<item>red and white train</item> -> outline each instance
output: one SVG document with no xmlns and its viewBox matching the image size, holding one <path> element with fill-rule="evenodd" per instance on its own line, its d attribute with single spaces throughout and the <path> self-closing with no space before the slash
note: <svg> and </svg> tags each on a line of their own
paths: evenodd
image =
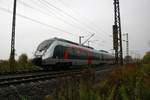
<svg viewBox="0 0 150 100">
<path fill-rule="evenodd" d="M 54 67 L 57 65 L 61 65 L 60 67 L 64 65 L 67 66 L 86 65 L 94 65 L 109 64 L 113 64 L 114 62 L 114 56 L 111 54 L 105 51 L 100 50 L 100 51 L 93 49 L 93 48 L 81 45 L 78 44 L 64 39 L 56 38 L 51 38 L 53 39 L 46 40 L 41 43 L 38 47 L 34 55 L 33 62 L 35 65 L 43 67 L 43 68 Z"/>
</svg>

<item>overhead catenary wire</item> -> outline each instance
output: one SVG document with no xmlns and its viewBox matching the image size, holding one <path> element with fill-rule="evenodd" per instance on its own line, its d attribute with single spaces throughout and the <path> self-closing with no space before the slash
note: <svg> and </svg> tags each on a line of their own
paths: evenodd
<svg viewBox="0 0 150 100">
<path fill-rule="evenodd" d="M 88 29 L 93 30 L 91 31 L 95 33 L 95 30 L 97 34 L 98 33 L 100 32 L 97 32 L 94 28 L 89 26 L 89 25 L 86 24 L 81 21 L 80 21 L 76 18 L 70 15 L 59 8 L 55 6 L 49 2 L 45 0 L 42 0 L 44 2 L 48 5 L 52 7 L 66 15 L 72 18 L 75 22 L 79 23 L 85 27 L 85 25 Z M 103 35 L 104 37 L 104 34 L 100 34 Z M 109 38 L 110 33 L 108 36 Z M 103 33 L 105 33 L 104 30 Z M 102 38 L 102 37 L 101 36 L 101 38 Z M 41 1 L 41 0 L 40 0 L 40 1 Z"/>
<path fill-rule="evenodd" d="M 49 8 L 48 10 L 50 10 L 51 8 L 49 7 L 50 5 L 47 5 L 47 3 L 46 4 L 39 0 L 39 2 L 43 5 Z M 85 27 L 85 24 L 82 23 L 80 23 L 80 21 L 74 20 L 76 23 L 80 24 Z M 89 31 L 91 31 L 91 29 L 88 28 L 88 27 L 86 27 L 88 30 L 87 31 L 89 30 Z M 105 39 L 104 37 L 99 37 L 99 38 L 102 38 Z M 93 33 L 96 31 L 92 30 Z M 56 13 L 60 15 L 60 13 Z M 99 33 L 99 32 L 96 32 L 96 33 Z M 53 9 L 54 11 L 55 9 Z M 63 16 L 61 15 L 61 16 Z M 54 5 L 53 5 L 54 6 Z M 54 8 L 54 7 L 53 8 Z M 56 8 L 56 7 L 55 7 Z M 90 32 L 91 33 L 91 32 Z"/>
<path fill-rule="evenodd" d="M 44 1 L 49 5 L 58 10 L 61 12 L 62 12 L 73 19 L 79 22 L 80 22 L 78 19 L 70 15 L 66 12 L 59 8 L 55 6 L 49 2 L 45 0 Z M 23 3 L 25 5 L 33 9 L 34 9 L 34 7 L 27 5 Z M 66 22 L 66 21 L 61 19 L 57 17 L 58 19 L 64 21 L 62 22 Z M 76 26 L 74 25 L 73 25 L 67 22 L 67 24 L 71 25 L 72 26 Z M 98 33 L 100 32 L 92 32 L 95 33 L 98 35 L 100 34 L 97 34 Z M 74 11 L 71 7 L 69 8 L 73 11 Z M 39 8 L 38 10 L 41 12 L 41 10 Z M 85 18 L 87 19 L 86 16 Z M 34 0 L 30 0 L 32 1 Z M 39 1 L 41 1 L 39 0 L 37 0 Z M 43 0 L 41 0 L 42 2 Z M 61 1 L 63 0 L 59 0 Z M 54 14 L 53 12 L 52 14 Z M 100 38 L 102 38 L 101 36 Z M 46 14 L 46 13 L 45 12 L 45 14 Z M 56 17 L 56 16 L 55 15 L 55 17 Z M 84 25 L 83 24 L 83 26 L 84 26 Z M 78 26 L 77 25 L 77 27 L 78 27 Z M 93 30 L 92 29 L 92 31 L 93 31 Z M 101 35 L 102 35 L 102 34 L 101 33 Z"/>
<path fill-rule="evenodd" d="M 48 12 L 49 13 L 44 12 L 40 9 L 33 7 L 22 1 L 20 1 L 18 2 L 25 6 L 37 11 L 45 15 L 50 16 L 64 23 L 65 24 L 67 24 L 73 27 L 74 28 L 78 29 L 79 30 L 80 29 L 82 31 L 86 31 L 80 27 L 68 22 L 68 21 L 65 20 L 60 17 L 56 16 L 55 15 L 54 13 L 47 10 Z M 31 1 L 32 1 L 33 0 L 31 0 Z"/>
<path fill-rule="evenodd" d="M 51 25 L 41 22 L 32 18 L 26 16 L 19 13 L 17 13 L 17 16 L 19 16 L 23 18 L 31 21 L 42 25 L 47 27 L 52 28 L 59 31 L 67 33 L 74 35 L 73 33 L 69 32 L 64 30 Z M 0 10 L 10 13 L 11 13 L 13 12 L 5 8 L 1 7 L 0 6 Z"/>
<path fill-rule="evenodd" d="M 56 9 L 64 14 L 77 21 L 78 23 L 78 19 L 77 19 L 64 11 L 61 9 L 55 6 L 46 0 L 40 0 L 38 1 L 43 1 L 44 2 L 50 6 Z"/>
<path fill-rule="evenodd" d="M 41 1 L 39 0 L 39 4 L 40 3 L 48 8 L 48 10 L 52 9 L 47 5 Z M 106 38 L 100 37 L 98 38 L 102 38 L 104 39 Z M 77 23 L 81 23 L 79 22 L 81 21 L 77 22 Z M 58 12 L 57 14 L 59 14 Z M 84 26 L 83 24 L 82 26 Z M 33 1 L 34 0 L 32 0 L 32 1 Z M 56 8 L 56 7 L 55 6 L 55 8 Z M 53 8 L 53 10 L 54 10 L 54 9 Z M 88 31 L 88 30 L 87 29 L 87 31 Z M 91 33 L 91 32 L 90 31 L 90 33 Z"/>
<path fill-rule="evenodd" d="M 45 6 L 45 7 L 48 8 L 48 10 L 51 10 L 52 9 L 53 11 L 56 11 L 54 13 L 56 13 L 57 12 L 57 14 L 54 15 L 60 15 L 61 17 L 67 17 L 63 15 L 65 13 L 61 14 L 60 11 L 58 11 L 58 10 L 50 7 L 47 3 L 43 3 L 44 2 L 39 0 L 39 3 L 40 3 Z M 73 20 L 72 21 L 70 19 L 71 23 L 77 22 L 75 24 L 79 24 L 80 23 L 80 21 L 78 22 L 76 20 L 73 21 Z M 87 30 L 87 29 L 84 29 L 84 30 L 86 30 L 86 32 L 92 31 L 90 30 L 89 29 Z M 81 27 L 84 27 L 84 25 L 81 25 Z M 68 16 L 70 18 L 71 15 L 70 16 Z M 68 19 L 68 18 L 65 18 L 65 19 Z M 72 19 L 72 18 L 71 18 Z M 82 28 L 83 29 L 83 28 Z"/>
<path fill-rule="evenodd" d="M 35 20 L 33 19 L 32 21 L 34 20 L 34 22 L 38 23 L 38 22 L 41 24 L 42 23 L 44 26 L 51 27 L 52 28 L 51 25 L 48 25 L 48 24 L 39 21 L 41 21 Z M 63 30 L 59 28 L 59 29 L 56 29 L 57 30 L 61 31 L 62 32 L 62 31 L 66 33 L 70 33 L 70 34 L 73 34 L 71 32 L 68 32 L 66 30 Z M 96 35 L 98 35 L 97 39 L 99 37 L 99 38 L 103 38 L 102 36 L 99 36 L 99 34 L 97 34 L 97 32 L 96 32 Z M 48 14 L 46 12 L 42 12 L 48 15 L 51 15 L 48 13 Z M 32 8 L 32 9 L 36 7 L 32 7 L 31 5 L 30 8 Z M 78 22 L 81 22 L 77 19 Z M 54 25 L 53 28 L 55 29 L 55 28 L 58 28 L 56 27 L 54 28 Z M 43 11 L 39 9 L 39 11 Z M 31 20 L 32 18 L 29 17 Z M 59 11 L 62 11 L 62 10 L 59 10 Z M 80 24 L 83 24 L 83 23 L 80 23 Z M 95 30 L 92 30 L 92 31 L 95 31 Z M 33 0 L 30 1 L 33 1 Z M 27 16 L 24 16 L 27 17 Z M 27 5 L 26 6 L 27 6 Z M 29 7 L 29 6 L 28 6 Z M 53 13 L 54 14 L 54 13 Z M 68 16 L 69 17 L 69 16 Z M 26 18 L 27 19 L 27 18 Z M 28 19 L 29 20 L 29 19 Z M 95 32 L 94 32 L 95 33 Z M 105 39 L 105 38 L 104 38 Z"/>
<path fill-rule="evenodd" d="M 72 34 L 72 33 L 66 31 L 55 27 L 47 24 L 34 19 L 21 14 L 17 13 L 17 15 L 28 20 L 32 21 L 45 26 L 48 27 L 53 28 L 62 32 L 63 32 L 67 33 Z M 4 8 L 0 7 L 0 10 L 2 10 L 9 13 L 11 13 L 13 12 L 9 10 Z"/>
<path fill-rule="evenodd" d="M 82 23 L 81 22 L 81 21 L 67 13 L 59 8 L 55 6 L 49 2 L 45 0 L 40 0 L 38 1 L 42 3 L 40 4 L 44 4 L 46 6 L 50 9 L 56 10 L 54 11 L 57 12 L 57 14 L 61 15 L 62 18 L 62 14 L 59 14 L 62 13 L 72 19 L 72 21 L 78 23 L 76 24 L 80 24 L 84 27 L 87 26 Z M 92 30 L 87 27 L 86 28 L 90 31 Z M 49 7 L 54 7 L 52 8 Z M 92 31 L 94 32 L 93 29 Z M 58 12 L 59 12 L 60 13 L 58 13 Z"/>
<path fill-rule="evenodd" d="M 68 8 L 73 12 L 78 13 L 76 14 L 81 15 L 80 13 L 79 13 L 75 10 L 70 7 L 68 6 L 70 5 L 66 5 L 62 0 L 58 0 L 61 4 Z M 89 22 L 90 25 L 93 25 L 93 21 L 92 23 L 87 17 L 82 15 L 82 16 L 83 18 L 82 19 L 87 21 L 85 22 Z M 95 26 L 93 27 L 91 27 L 96 29 L 97 31 L 97 29 L 103 32 L 104 33 L 108 34 L 108 36 L 111 35 L 102 29 L 100 28 L 94 28 L 97 27 Z"/>
</svg>

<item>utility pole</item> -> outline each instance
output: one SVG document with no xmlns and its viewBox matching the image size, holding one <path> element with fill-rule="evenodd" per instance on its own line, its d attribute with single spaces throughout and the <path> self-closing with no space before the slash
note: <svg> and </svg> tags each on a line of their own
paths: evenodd
<svg viewBox="0 0 150 100">
<path fill-rule="evenodd" d="M 118 36 L 117 25 L 113 25 L 113 48 L 115 51 L 115 63 L 118 64 Z"/>
<path fill-rule="evenodd" d="M 13 13 L 13 18 L 12 25 L 12 29 L 11 42 L 11 47 L 10 60 L 10 70 L 14 71 L 15 64 L 14 66 L 15 60 L 15 33 L 16 19 L 16 2 L 18 1 L 14 0 Z"/>
<path fill-rule="evenodd" d="M 128 33 L 126 33 L 126 55 L 129 56 L 129 42 L 128 37 Z"/>
<path fill-rule="evenodd" d="M 79 43 L 81 46 L 81 39 L 85 37 L 83 36 L 79 36 Z"/>
<path fill-rule="evenodd" d="M 127 59 L 126 59 L 128 63 L 129 59 L 128 60 L 129 56 L 129 44 L 128 33 L 122 35 L 125 36 L 126 34 L 126 40 L 122 40 L 126 42 L 126 55 Z"/>
<path fill-rule="evenodd" d="M 120 64 L 118 63 L 123 64 L 123 59 L 122 44 L 122 40 L 121 27 L 120 12 L 119 0 L 114 0 L 114 18 L 113 33 L 113 45 L 115 52 L 115 60 L 117 64 Z"/>
</svg>

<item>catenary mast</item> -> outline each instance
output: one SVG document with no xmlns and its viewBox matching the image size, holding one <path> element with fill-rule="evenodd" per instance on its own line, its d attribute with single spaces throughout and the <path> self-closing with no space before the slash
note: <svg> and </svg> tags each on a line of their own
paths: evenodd
<svg viewBox="0 0 150 100">
<path fill-rule="evenodd" d="M 121 26 L 120 11 L 119 0 L 114 0 L 114 18 L 113 33 L 113 45 L 115 52 L 115 60 L 117 64 L 120 64 L 118 63 L 123 64 L 123 59 L 122 44 L 122 39 Z"/>
<path fill-rule="evenodd" d="M 16 19 L 16 6 L 17 2 L 18 1 L 14 0 L 13 13 L 13 18 L 12 25 L 12 29 L 11 42 L 11 47 L 10 60 L 10 68 L 13 72 L 14 70 L 14 68 L 15 64 L 14 66 L 15 60 L 15 33 Z"/>
</svg>

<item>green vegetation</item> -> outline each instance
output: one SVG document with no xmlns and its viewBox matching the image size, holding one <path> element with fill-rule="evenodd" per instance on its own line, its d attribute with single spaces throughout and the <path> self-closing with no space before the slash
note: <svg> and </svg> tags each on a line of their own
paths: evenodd
<svg viewBox="0 0 150 100">
<path fill-rule="evenodd" d="M 65 78 L 59 81 L 61 82 L 58 82 L 57 87 L 55 91 L 51 96 L 47 96 L 46 100 L 54 100 L 55 97 L 56 99 L 57 100 L 150 100 L 150 65 L 148 64 L 129 64 L 122 67 L 115 68 L 110 74 L 110 75 L 104 78 L 105 79 L 98 80 L 96 79 L 97 77 L 94 70 L 90 69 L 83 71 L 82 75 L 78 78 L 75 76 L 71 76 L 71 78 L 65 79 Z M 47 98 L 50 97 L 50 99 Z"/>
<path fill-rule="evenodd" d="M 32 64 L 30 59 L 27 58 L 29 57 L 25 54 L 21 54 L 18 59 L 18 60 L 14 62 L 15 68 L 14 66 L 14 71 L 29 71 L 35 69 Z M 9 70 L 12 68 L 10 68 L 10 64 L 9 60 L 0 60 L 0 73 L 10 72 L 13 70 Z"/>
<path fill-rule="evenodd" d="M 113 71 L 108 79 L 105 80 L 107 80 L 106 87 L 110 87 L 107 89 L 112 91 L 111 92 L 113 91 L 114 95 L 112 95 L 114 96 L 108 95 L 112 93 L 110 93 L 106 94 L 105 97 L 109 96 L 113 98 L 112 100 L 144 100 L 149 100 L 150 98 L 150 77 L 149 79 L 150 72 L 149 74 L 150 69 L 150 65 L 140 64 L 142 65 L 134 64 L 135 65 L 131 64 L 132 65 L 127 65 L 121 68 L 117 69 L 116 69 Z M 107 100 L 107 98 L 104 99 Z M 115 86 L 115 91 L 114 89 Z"/>
<path fill-rule="evenodd" d="M 146 62 L 150 63 L 150 51 L 149 51 L 144 55 L 143 60 L 145 62 Z"/>
<path fill-rule="evenodd" d="M 22 54 L 21 56 L 20 54 L 18 61 L 17 62 L 19 71 L 20 70 L 32 70 L 32 66 L 33 66 L 31 62 L 28 58 L 26 54 Z"/>
<path fill-rule="evenodd" d="M 103 79 L 103 75 L 99 76 L 99 80 L 98 77 L 93 69 L 88 69 L 83 71 L 81 75 L 81 76 L 70 75 L 70 77 L 60 78 L 57 83 L 56 85 L 56 89 L 54 90 L 52 94 L 46 96 L 46 100 L 96 100 L 150 100 L 150 52 L 147 52 L 143 58 L 143 63 L 132 64 L 128 64 L 114 69 L 110 74 L 111 75 L 105 76 Z M 22 56 L 21 54 L 16 62 L 15 60 L 15 71 L 29 71 L 35 69 L 32 64 L 30 60 L 28 58 L 26 54 L 22 54 Z M 2 73 L 6 72 L 10 72 L 9 61 L 5 60 L 0 60 L 0 72 Z"/>
</svg>

